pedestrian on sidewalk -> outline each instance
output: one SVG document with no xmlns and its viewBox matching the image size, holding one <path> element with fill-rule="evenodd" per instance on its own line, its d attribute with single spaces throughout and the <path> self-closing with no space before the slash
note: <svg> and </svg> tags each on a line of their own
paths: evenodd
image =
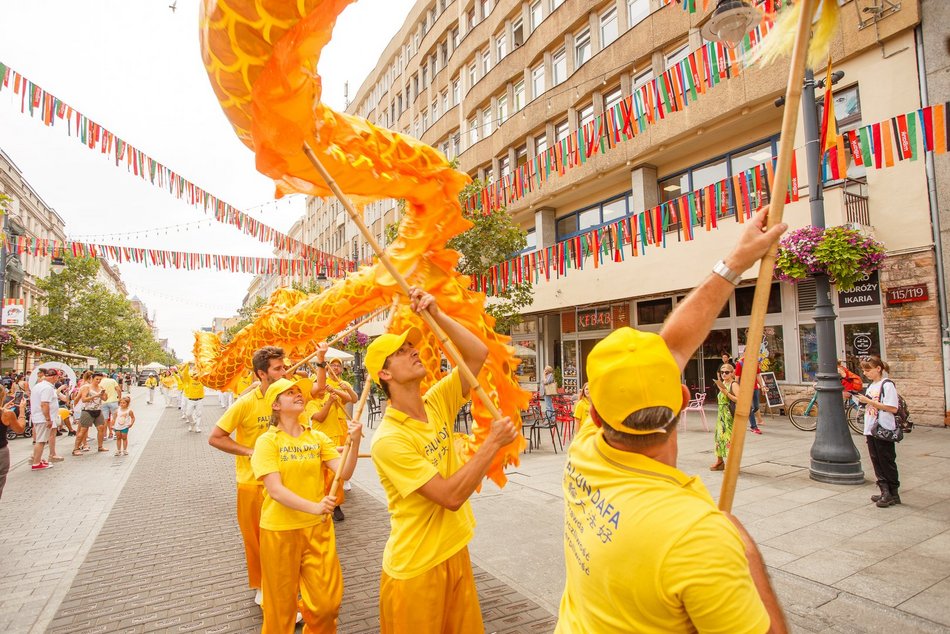
<svg viewBox="0 0 950 634">
<path fill-rule="evenodd" d="M 105 438 L 105 418 L 102 412 L 103 399 L 107 396 L 106 391 L 100 386 L 105 374 L 96 371 L 90 379 L 80 390 L 78 400 L 82 408 L 78 431 L 72 456 L 81 456 L 91 427 L 96 426 L 97 436 L 98 452 L 104 452 L 108 451 L 103 445 Z"/>
<path fill-rule="evenodd" d="M 585 427 L 571 443 L 563 481 L 565 512 L 564 541 L 566 580 L 555 633 L 706 632 L 784 633 L 788 630 L 759 550 L 738 519 L 720 511 L 698 477 L 691 477 L 677 468 L 678 422 L 690 395 L 680 375 L 707 336 L 714 321 L 734 291 L 741 274 L 767 252 L 787 226 L 782 224 L 764 232 L 765 211 L 748 223 L 733 251 L 713 268 L 714 272 L 679 304 L 666 321 L 659 335 L 623 327 L 615 330 L 592 349 L 587 360 L 587 374 L 590 385 L 592 426 Z"/>
<path fill-rule="evenodd" d="M 581 428 L 585 421 L 589 420 L 589 415 L 591 403 L 589 389 L 589 383 L 585 383 L 573 411 L 573 420 L 574 428 L 572 431 L 572 438 Z"/>
<path fill-rule="evenodd" d="M 710 466 L 710 471 L 722 471 L 725 467 L 725 463 L 731 443 L 734 422 L 735 404 L 738 400 L 737 390 L 738 386 L 734 376 L 734 367 L 730 364 L 723 364 L 718 371 L 718 379 L 715 383 L 719 389 L 717 397 L 717 420 L 714 443 L 715 447 L 716 462 Z"/>
<path fill-rule="evenodd" d="M 344 480 L 352 476 L 357 461 L 362 425 L 354 420 L 347 425 L 352 447 L 344 464 L 337 450 L 336 442 L 321 432 L 300 424 L 300 417 L 310 396 L 312 382 L 306 378 L 281 379 L 269 386 L 265 398 L 273 410 L 269 429 L 257 439 L 251 460 L 255 476 L 263 481 L 266 491 L 260 523 L 263 594 L 263 634 L 283 634 L 294 630 L 298 605 L 297 598 L 299 590 L 305 631 L 334 632 L 343 592 L 343 580 L 336 549 L 333 522 L 327 520 L 335 505 L 335 497 L 324 496 L 319 501 L 312 499 L 324 493 L 324 463 Z M 288 455 L 294 458 L 290 461 L 284 460 Z"/>
<path fill-rule="evenodd" d="M 759 426 L 762 424 L 763 415 L 760 408 L 760 398 L 761 394 L 760 387 L 761 380 L 759 367 L 757 363 L 754 379 L 754 385 L 751 409 L 751 413 L 749 417 L 749 428 L 752 433 L 761 435 L 762 432 Z M 741 383 L 741 380 L 744 360 L 741 356 L 734 367 L 735 379 Z"/>
<path fill-rule="evenodd" d="M 474 535 L 474 516 L 468 499 L 484 478 L 497 453 L 520 435 L 509 417 L 494 421 L 483 443 L 464 465 L 454 443 L 452 431 L 458 412 L 467 401 L 473 386 L 456 368 L 422 395 L 421 384 L 427 374 L 416 347 L 423 335 L 416 327 L 399 334 L 387 333 L 375 339 L 366 350 L 365 364 L 369 377 L 380 386 L 391 402 L 371 442 L 371 456 L 387 497 L 391 529 L 384 551 L 380 590 L 380 629 L 383 634 L 410 632 L 417 634 L 482 632 L 484 628 L 467 545 Z M 433 296 L 417 288 L 410 288 L 409 295 L 413 311 L 426 311 L 455 345 L 472 374 L 477 376 L 487 359 L 488 347 L 474 334 L 438 308 Z"/>
<path fill-rule="evenodd" d="M 148 390 L 147 397 L 147 404 L 151 405 L 154 401 L 155 390 L 158 385 L 158 381 L 155 375 L 149 375 L 145 381 L 145 386 Z"/>
<path fill-rule="evenodd" d="M 255 601 L 258 605 L 262 604 L 260 533 L 261 510 L 264 500 L 263 483 L 255 477 L 250 461 L 257 439 L 269 427 L 272 410 L 265 399 L 265 394 L 270 385 L 283 377 L 286 371 L 283 349 L 273 346 L 265 346 L 255 351 L 252 357 L 252 368 L 258 384 L 237 399 L 232 407 L 225 411 L 211 431 L 208 441 L 209 445 L 223 452 L 236 456 L 237 521 L 244 543 L 249 588 L 256 590 Z"/>
<path fill-rule="evenodd" d="M 865 412 L 864 429 L 869 455 L 881 494 L 870 497 L 877 507 L 884 508 L 901 503 L 899 492 L 899 476 L 896 460 L 896 443 L 876 438 L 871 430 L 875 422 L 886 429 L 894 431 L 897 424 L 895 416 L 899 403 L 899 394 L 893 381 L 886 377 L 890 366 L 877 356 L 872 356 L 861 362 L 861 369 L 871 382 L 867 389 L 866 395 L 858 394 L 854 398 L 867 406 Z"/>
<path fill-rule="evenodd" d="M 118 402 L 122 395 L 122 389 L 117 380 L 111 377 L 103 377 L 100 382 L 100 389 L 104 390 L 106 395 L 102 402 L 101 411 L 106 423 L 106 439 L 114 439 L 114 429 L 115 415 L 118 409 Z"/>
<path fill-rule="evenodd" d="M 8 398 L 9 390 L 5 385 L 0 385 L 0 497 L 1 499 L 10 465 L 10 453 L 8 445 L 7 431 L 11 430 L 18 435 L 25 432 L 25 417 L 17 415 L 14 411 L 14 406 L 12 398 Z"/>
<path fill-rule="evenodd" d="M 42 470 L 51 467 L 51 462 L 60 462 L 64 459 L 56 454 L 56 434 L 60 421 L 58 413 L 58 397 L 54 384 L 58 378 L 58 371 L 53 368 L 47 368 L 39 372 L 40 378 L 32 390 L 30 398 L 31 421 L 34 428 L 36 441 L 33 449 L 31 465 L 32 470 Z M 49 443 L 49 461 L 43 460 L 43 451 Z"/>
<path fill-rule="evenodd" d="M 135 415 L 130 406 L 132 399 L 128 396 L 123 396 L 119 402 L 119 408 L 116 414 L 116 419 L 114 427 L 116 438 L 116 445 L 115 456 L 128 455 L 128 432 L 135 422 Z"/>
</svg>

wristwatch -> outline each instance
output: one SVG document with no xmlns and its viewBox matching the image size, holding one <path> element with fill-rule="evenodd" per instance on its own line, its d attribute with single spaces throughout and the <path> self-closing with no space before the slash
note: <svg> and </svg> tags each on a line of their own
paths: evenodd
<svg viewBox="0 0 950 634">
<path fill-rule="evenodd" d="M 720 276 L 735 286 L 737 286 L 741 280 L 741 275 L 728 267 L 723 260 L 719 260 L 712 268 L 712 272 Z"/>
<path fill-rule="evenodd" d="M 320 368 L 326 368 L 327 364 L 324 360 L 323 362 L 316 362 L 315 365 Z"/>
</svg>

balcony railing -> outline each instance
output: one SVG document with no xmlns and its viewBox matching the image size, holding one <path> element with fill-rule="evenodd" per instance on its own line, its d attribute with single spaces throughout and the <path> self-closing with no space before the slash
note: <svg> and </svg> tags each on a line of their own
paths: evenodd
<svg viewBox="0 0 950 634">
<path fill-rule="evenodd" d="M 864 226 L 870 226 L 870 221 L 867 191 L 867 182 L 851 179 L 846 179 L 843 194 L 845 209 L 845 218 L 847 223 L 855 223 Z"/>
</svg>

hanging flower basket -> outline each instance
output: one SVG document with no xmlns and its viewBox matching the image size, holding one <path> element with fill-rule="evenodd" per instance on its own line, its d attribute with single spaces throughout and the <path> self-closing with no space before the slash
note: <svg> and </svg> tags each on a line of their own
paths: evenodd
<svg viewBox="0 0 950 634">
<path fill-rule="evenodd" d="M 856 230 L 840 226 L 825 229 L 812 226 L 807 226 L 787 234 L 781 241 L 776 262 L 776 274 L 779 279 L 795 283 L 816 274 L 826 274 L 841 292 L 850 290 L 867 275 L 880 269 L 886 256 L 883 244 Z"/>
</svg>

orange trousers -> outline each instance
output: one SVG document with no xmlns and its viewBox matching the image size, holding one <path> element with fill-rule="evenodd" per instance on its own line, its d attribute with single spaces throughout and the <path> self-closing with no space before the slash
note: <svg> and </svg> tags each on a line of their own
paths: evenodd
<svg viewBox="0 0 950 634">
<path fill-rule="evenodd" d="M 342 573 L 336 551 L 333 521 L 320 521 L 311 527 L 278 531 L 260 529 L 261 543 L 263 594 L 263 621 L 262 634 L 293 634 L 295 627 L 296 614 L 299 608 L 304 620 L 303 634 L 331 634 L 336 632 L 336 624 L 343 593 Z M 298 587 L 301 599 L 298 605 Z"/>
<path fill-rule="evenodd" d="M 466 546 L 447 560 L 422 574 L 410 579 L 395 579 L 383 572 L 381 577 L 380 594 L 380 626 L 382 634 L 466 634 L 484 631 L 484 627 L 468 550 Z"/>
<path fill-rule="evenodd" d="M 256 589 L 261 588 L 260 522 L 261 511 L 264 498 L 264 487 L 259 485 L 245 484 L 237 484 L 237 520 L 244 544 L 247 567 L 249 587 Z"/>
</svg>

